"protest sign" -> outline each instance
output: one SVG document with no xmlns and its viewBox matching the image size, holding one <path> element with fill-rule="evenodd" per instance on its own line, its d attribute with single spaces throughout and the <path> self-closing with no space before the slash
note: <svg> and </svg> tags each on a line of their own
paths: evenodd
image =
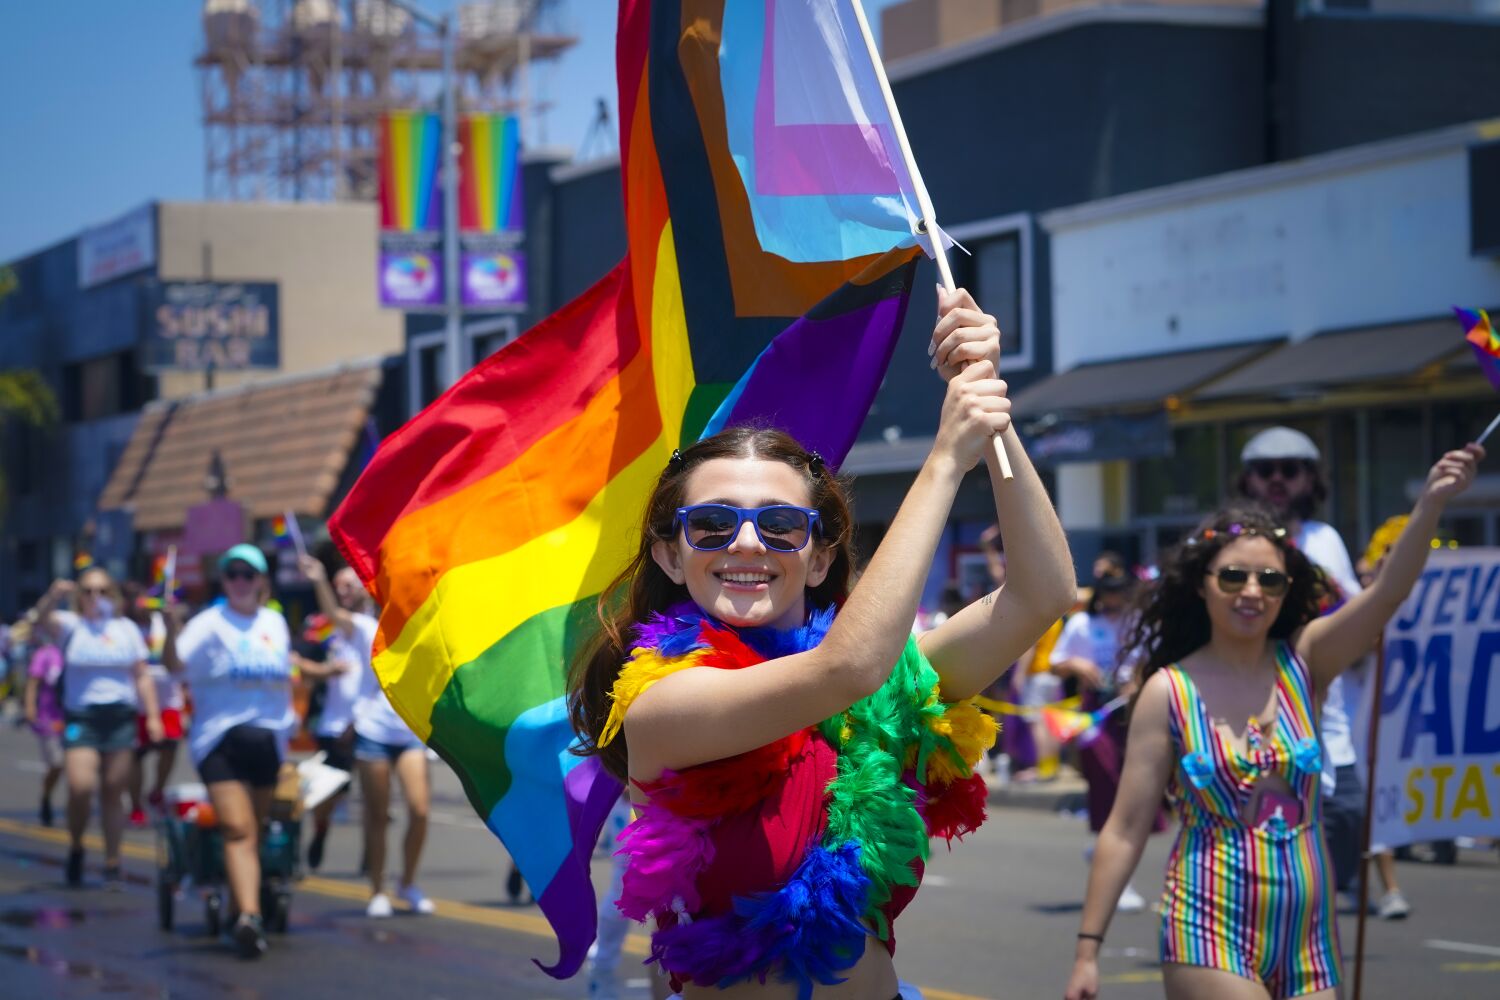
<svg viewBox="0 0 1500 1000">
<path fill-rule="evenodd" d="M 1380 722 L 1378 757 L 1371 771 L 1374 781 L 1372 842 L 1392 847 L 1422 841 L 1500 834 L 1500 645 L 1500 547 L 1434 551 L 1419 581 L 1386 628 L 1383 689 L 1379 695 Z M 1370 719 L 1374 685 L 1367 685 L 1360 717 Z"/>
</svg>

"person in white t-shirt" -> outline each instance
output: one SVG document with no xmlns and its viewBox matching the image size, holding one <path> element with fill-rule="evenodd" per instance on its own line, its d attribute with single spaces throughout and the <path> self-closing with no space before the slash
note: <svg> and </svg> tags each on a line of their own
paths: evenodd
<svg viewBox="0 0 1500 1000">
<path fill-rule="evenodd" d="M 268 593 L 267 561 L 257 546 L 241 543 L 230 548 L 218 561 L 226 602 L 206 609 L 187 622 L 175 644 L 168 644 L 163 655 L 168 668 L 181 675 L 192 691 L 194 710 L 188 748 L 209 794 L 224 841 L 225 866 L 233 902 L 239 913 L 232 935 L 243 957 L 256 958 L 267 950 L 260 905 L 259 831 L 269 812 L 279 771 L 296 718 L 291 697 L 290 634 L 283 616 L 263 606 Z"/>
<path fill-rule="evenodd" d="M 67 883 L 76 886 L 82 883 L 84 853 L 82 839 L 96 791 L 99 797 L 105 848 L 104 880 L 107 888 L 121 888 L 120 848 L 125 820 L 123 796 L 131 773 L 137 714 L 145 715 L 148 734 L 160 740 L 161 723 L 147 667 L 147 650 L 136 624 L 121 616 L 122 595 L 107 571 L 97 566 L 83 571 L 76 584 L 65 580 L 55 581 L 36 609 L 41 628 L 50 633 L 63 653 L 64 768 L 68 794 L 67 816 L 70 845 L 66 868 Z M 57 609 L 61 601 L 77 596 L 77 613 Z"/>
<path fill-rule="evenodd" d="M 376 919 L 392 916 L 394 909 L 390 895 L 385 890 L 386 840 L 392 771 L 396 776 L 407 804 L 408 822 L 403 845 L 403 866 L 398 894 L 413 914 L 427 915 L 436 909 L 415 882 L 426 834 L 430 802 L 430 782 L 426 747 L 392 707 L 373 670 L 372 653 L 378 625 L 370 598 L 351 569 L 340 569 L 331 588 L 323 563 L 307 555 L 298 564 L 313 585 L 322 610 L 361 658 L 361 689 L 353 707 L 354 753 L 365 810 L 365 856 L 372 890 L 366 914 Z"/>
</svg>

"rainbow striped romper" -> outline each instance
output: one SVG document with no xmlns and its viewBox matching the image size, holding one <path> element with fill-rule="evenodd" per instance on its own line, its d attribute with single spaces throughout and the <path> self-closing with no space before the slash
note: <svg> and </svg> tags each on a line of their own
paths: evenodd
<svg viewBox="0 0 1500 1000">
<path fill-rule="evenodd" d="M 1169 788 L 1183 823 L 1167 866 L 1162 908 L 1161 961 L 1214 968 L 1263 983 L 1274 998 L 1295 997 L 1336 986 L 1340 980 L 1339 949 L 1331 868 L 1318 822 L 1321 747 L 1307 668 L 1284 642 L 1277 647 L 1278 676 L 1276 721 L 1268 737 L 1252 718 L 1243 756 L 1213 725 L 1192 678 L 1176 663 L 1166 669 L 1171 691 L 1170 729 L 1180 757 Z M 1296 794 L 1303 807 L 1303 822 L 1287 825 L 1278 811 L 1255 827 L 1246 824 L 1241 814 L 1258 776 L 1278 773 Z"/>
</svg>

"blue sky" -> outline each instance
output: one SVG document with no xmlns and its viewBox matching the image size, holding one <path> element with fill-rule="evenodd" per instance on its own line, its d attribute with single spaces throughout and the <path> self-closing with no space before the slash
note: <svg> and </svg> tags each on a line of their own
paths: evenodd
<svg viewBox="0 0 1500 1000">
<path fill-rule="evenodd" d="M 46 0 L 6 4 L 6 29 L 0 33 L 0 223 L 0 261 L 11 260 L 68 238 L 86 226 L 109 219 L 151 199 L 188 200 L 204 197 L 203 144 L 197 74 L 191 62 L 201 43 L 199 0 Z M 607 96 L 613 109 L 615 4 L 607 0 L 568 0 L 563 14 L 581 40 L 550 72 L 548 96 L 556 103 L 546 122 L 547 143 L 577 148 L 585 136 L 598 96 Z M 425 0 L 422 6 L 438 11 L 457 7 L 456 0 Z M 866 6 L 878 27 L 878 10 L 893 0 L 867 0 Z"/>
</svg>

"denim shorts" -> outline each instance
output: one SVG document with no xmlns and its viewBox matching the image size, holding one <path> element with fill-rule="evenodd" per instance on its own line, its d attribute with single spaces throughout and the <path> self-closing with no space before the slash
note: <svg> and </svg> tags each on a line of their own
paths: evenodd
<svg viewBox="0 0 1500 1000">
<path fill-rule="evenodd" d="M 87 705 L 81 709 L 66 711 L 62 739 L 64 749 L 91 748 L 103 753 L 134 749 L 136 741 L 136 727 L 137 707 L 131 703 Z"/>
<path fill-rule="evenodd" d="M 412 751 L 424 751 L 424 746 L 420 741 L 415 739 L 408 743 L 396 744 L 386 743 L 368 738 L 356 732 L 353 755 L 357 761 L 395 763 L 404 753 Z"/>
</svg>

